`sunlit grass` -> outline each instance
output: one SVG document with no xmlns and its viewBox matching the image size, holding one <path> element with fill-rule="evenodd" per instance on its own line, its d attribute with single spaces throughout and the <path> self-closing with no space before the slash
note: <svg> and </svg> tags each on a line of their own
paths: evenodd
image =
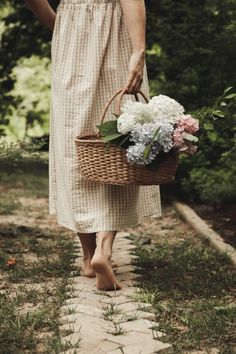
<svg viewBox="0 0 236 354">
<path fill-rule="evenodd" d="M 236 332 L 235 322 L 236 314 L 236 305 L 234 293 L 236 282 L 235 271 L 227 255 L 221 254 L 208 246 L 207 242 L 203 242 L 201 246 L 193 244 L 189 239 L 170 245 L 167 240 L 163 242 L 159 242 L 151 249 L 139 247 L 135 250 L 139 257 L 134 263 L 142 269 L 139 280 L 143 290 L 144 301 L 148 298 L 155 310 L 158 325 L 155 329 L 167 333 L 163 340 L 174 345 L 175 353 L 182 353 L 186 350 L 216 347 L 223 353 L 230 353 L 235 344 Z M 132 239 L 137 242 L 137 234 Z M 138 297 L 142 299 L 142 292 Z"/>
</svg>

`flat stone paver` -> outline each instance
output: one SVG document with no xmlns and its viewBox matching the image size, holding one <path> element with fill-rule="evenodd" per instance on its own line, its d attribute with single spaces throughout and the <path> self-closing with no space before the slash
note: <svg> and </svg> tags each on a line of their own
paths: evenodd
<svg viewBox="0 0 236 354">
<path fill-rule="evenodd" d="M 155 315 L 155 314 L 150 312 L 138 310 L 135 311 L 132 311 L 124 313 L 113 315 L 113 317 L 111 317 L 115 320 L 113 321 L 120 322 L 124 323 L 122 322 L 132 321 L 138 319 L 144 319 L 152 321 L 155 321 L 156 316 Z"/>
<path fill-rule="evenodd" d="M 117 266 L 114 270 L 118 279 L 123 286 L 121 290 L 113 291 L 100 291 L 96 289 L 96 279 L 72 274 L 70 284 L 66 290 L 70 298 L 65 301 L 61 309 L 60 326 L 62 344 L 66 344 L 70 348 L 61 353 L 72 354 L 78 353 L 85 354 L 120 354 L 122 353 L 129 354 L 173 353 L 173 348 L 171 344 L 161 341 L 165 334 L 158 330 L 158 323 L 155 322 L 155 315 L 152 311 L 152 305 L 137 299 L 143 298 L 140 295 L 142 291 L 138 286 L 138 274 L 136 273 L 137 267 L 131 264 L 133 259 L 137 257 L 135 254 L 135 247 L 131 240 L 127 237 L 130 234 L 123 232 L 118 232 L 115 239 L 112 257 Z M 79 269 L 82 265 L 82 254 L 78 237 L 76 237 L 75 244 L 78 249 L 75 264 Z"/>
</svg>

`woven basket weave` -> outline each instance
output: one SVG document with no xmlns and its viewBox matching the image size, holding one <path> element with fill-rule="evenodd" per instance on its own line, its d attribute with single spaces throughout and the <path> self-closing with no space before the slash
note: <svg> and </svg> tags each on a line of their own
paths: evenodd
<svg viewBox="0 0 236 354">
<path fill-rule="evenodd" d="M 104 142 L 101 138 L 100 132 L 96 134 L 95 132 L 81 134 L 75 137 L 75 142 L 79 161 L 82 173 L 89 180 L 107 184 L 118 185 L 157 185 L 169 183 L 174 180 L 178 164 L 178 158 L 177 154 L 169 153 L 164 154 L 164 158 L 162 157 L 158 163 L 158 168 L 154 171 L 144 166 L 128 163 L 125 149 L 111 143 Z M 116 107 L 116 113 L 120 115 L 120 109 L 122 97 L 126 93 L 124 89 L 120 89 L 110 99 L 105 108 L 100 122 L 103 123 L 106 113 L 112 101 L 120 94 Z M 146 102 L 149 101 L 142 91 L 138 92 L 142 95 Z M 139 101 L 137 94 L 134 94 L 136 101 Z"/>
</svg>

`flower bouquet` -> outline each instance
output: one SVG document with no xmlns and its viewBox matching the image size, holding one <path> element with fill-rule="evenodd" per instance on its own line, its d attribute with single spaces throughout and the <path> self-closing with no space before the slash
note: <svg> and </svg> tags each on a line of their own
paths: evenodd
<svg viewBox="0 0 236 354">
<path fill-rule="evenodd" d="M 78 155 L 82 162 L 81 166 L 84 173 L 89 179 L 111 184 L 130 184 L 149 185 L 169 183 L 174 179 L 178 163 L 178 156 L 181 153 L 192 154 L 198 149 L 195 143 L 199 140 L 194 134 L 198 131 L 199 127 L 198 120 L 194 119 L 191 115 L 185 114 L 184 107 L 172 98 L 164 95 L 155 96 L 148 101 L 144 94 L 140 92 L 145 99 L 146 103 L 138 100 L 137 94 L 135 94 L 136 101 L 128 100 L 121 106 L 121 99 L 124 94 L 124 90 L 119 90 L 111 99 L 108 103 L 104 111 L 101 122 L 97 127 L 99 132 L 96 136 L 86 134 L 77 138 L 76 140 Z M 114 119 L 103 122 L 106 113 L 111 102 L 121 91 L 121 95 L 117 107 Z"/>
<path fill-rule="evenodd" d="M 105 122 L 97 126 L 101 134 L 104 141 L 114 143 L 121 147 L 125 148 L 127 160 L 130 164 L 135 164 L 149 166 L 155 169 L 155 164 L 150 163 L 157 162 L 161 154 L 165 154 L 170 152 L 192 154 L 196 152 L 197 148 L 195 144 L 199 139 L 194 135 L 199 129 L 199 122 L 189 114 L 184 115 L 184 107 L 172 98 L 164 95 L 159 95 L 153 97 L 148 103 L 144 103 L 130 100 L 123 104 L 120 115 L 115 114 L 118 119 Z"/>
</svg>

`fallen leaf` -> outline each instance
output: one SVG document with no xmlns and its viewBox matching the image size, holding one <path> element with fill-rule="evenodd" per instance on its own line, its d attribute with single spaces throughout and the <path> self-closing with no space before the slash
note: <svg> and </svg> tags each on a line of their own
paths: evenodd
<svg viewBox="0 0 236 354">
<path fill-rule="evenodd" d="M 17 262 L 16 263 L 16 259 L 14 256 L 13 258 L 9 258 L 6 263 L 7 266 L 10 267 L 14 267 L 15 266 Z"/>
</svg>

